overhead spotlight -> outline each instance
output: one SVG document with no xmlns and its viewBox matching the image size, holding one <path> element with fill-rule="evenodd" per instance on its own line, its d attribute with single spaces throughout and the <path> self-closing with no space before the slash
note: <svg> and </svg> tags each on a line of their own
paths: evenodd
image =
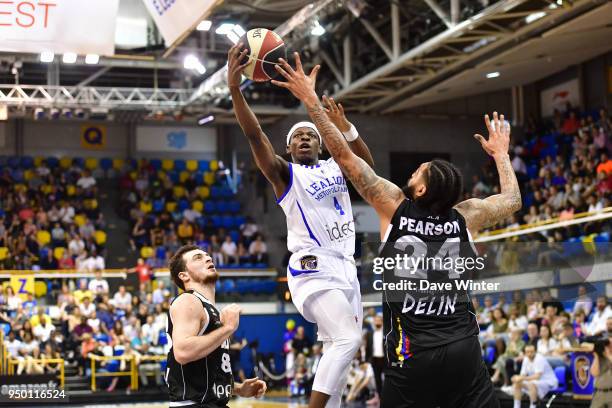
<svg viewBox="0 0 612 408">
<path fill-rule="evenodd" d="M 197 72 L 201 75 L 203 75 L 206 71 L 206 69 L 199 59 L 194 55 L 192 54 L 188 54 L 184 59 L 184 68 L 186 69 L 193 70 Z"/>
<path fill-rule="evenodd" d="M 79 108 L 80 109 L 76 109 L 74 112 L 75 117 L 81 119 L 85 117 L 85 113 L 84 110 Z"/>
<path fill-rule="evenodd" d="M 8 118 L 8 109 L 7 105 L 0 105 L 0 121 L 6 121 Z"/>
<path fill-rule="evenodd" d="M 198 120 L 198 124 L 201 125 L 203 125 L 211 122 L 215 119 L 214 115 L 208 115 L 203 117 L 202 117 Z"/>
<path fill-rule="evenodd" d="M 34 110 L 34 115 L 33 115 L 35 120 L 40 120 L 45 118 L 45 110 L 42 108 L 37 108 L 35 109 Z"/>
<path fill-rule="evenodd" d="M 63 117 L 67 119 L 71 119 L 73 115 L 73 114 L 72 110 L 68 108 L 63 108 L 61 112 L 62 116 Z"/>
<path fill-rule="evenodd" d="M 198 25 L 196 29 L 199 31 L 209 31 L 212 25 L 212 21 L 208 20 L 202 20 Z"/>
<path fill-rule="evenodd" d="M 49 51 L 45 51 L 40 54 L 40 61 L 44 63 L 50 63 L 54 61 L 54 57 L 55 57 L 54 53 Z"/>
<path fill-rule="evenodd" d="M 486 78 L 490 79 L 499 77 L 500 76 L 500 72 L 491 72 L 486 74 Z"/>
<path fill-rule="evenodd" d="M 99 63 L 100 57 L 99 55 L 95 54 L 87 54 L 85 58 L 85 63 L 89 65 L 95 65 Z"/>
<path fill-rule="evenodd" d="M 235 24 L 232 30 L 235 33 L 240 37 L 247 33 L 246 32 L 244 28 L 240 25 L 239 24 Z"/>
<path fill-rule="evenodd" d="M 63 63 L 69 64 L 73 64 L 76 63 L 77 57 L 77 55 L 78 54 L 69 52 L 70 53 L 64 53 L 62 59 Z"/>
<path fill-rule="evenodd" d="M 326 32 L 325 28 L 321 26 L 318 20 L 316 20 L 313 27 L 311 31 L 311 35 L 317 36 L 321 36 L 322 35 Z"/>
<path fill-rule="evenodd" d="M 236 24 L 230 23 L 222 23 L 215 31 L 216 34 L 225 35 L 232 31 L 235 25 Z"/>
<path fill-rule="evenodd" d="M 546 12 L 540 11 L 542 12 L 538 12 L 530 14 L 525 18 L 525 23 L 528 24 L 529 24 L 546 16 Z"/>
<path fill-rule="evenodd" d="M 59 119 L 60 115 L 60 110 L 56 108 L 52 108 L 50 111 L 50 118 L 54 120 L 55 120 Z"/>
</svg>

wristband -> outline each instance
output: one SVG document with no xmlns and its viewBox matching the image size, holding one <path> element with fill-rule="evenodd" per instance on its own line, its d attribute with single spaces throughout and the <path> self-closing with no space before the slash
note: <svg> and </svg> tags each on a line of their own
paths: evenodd
<svg viewBox="0 0 612 408">
<path fill-rule="evenodd" d="M 345 132 L 343 132 L 343 135 L 347 142 L 352 142 L 356 140 L 359 136 L 357 130 L 353 124 L 351 122 L 351 126 L 349 130 Z"/>
</svg>

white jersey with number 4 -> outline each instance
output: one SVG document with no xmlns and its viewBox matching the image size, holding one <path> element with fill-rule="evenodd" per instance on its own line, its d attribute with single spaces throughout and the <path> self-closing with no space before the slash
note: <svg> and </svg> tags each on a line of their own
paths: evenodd
<svg viewBox="0 0 612 408">
<path fill-rule="evenodd" d="M 355 248 L 355 227 L 350 198 L 345 178 L 335 160 L 331 158 L 311 166 L 289 163 L 290 180 L 287 189 L 277 202 L 282 208 L 287 218 L 287 247 L 292 254 L 288 268 L 288 283 L 294 303 L 300 312 L 309 320 L 308 312 L 303 310 L 303 303 L 309 295 L 318 291 L 337 288 L 352 294 L 356 291 L 359 298 L 359 288 L 353 256 Z"/>
<path fill-rule="evenodd" d="M 351 204 L 346 181 L 337 163 L 331 158 L 312 166 L 289 163 L 290 181 L 286 191 L 278 200 L 287 217 L 287 225 L 288 233 L 287 244 L 290 252 L 295 253 L 305 249 L 316 248 L 324 248 L 335 251 L 341 256 L 353 257 L 355 241 L 355 230 Z"/>
</svg>

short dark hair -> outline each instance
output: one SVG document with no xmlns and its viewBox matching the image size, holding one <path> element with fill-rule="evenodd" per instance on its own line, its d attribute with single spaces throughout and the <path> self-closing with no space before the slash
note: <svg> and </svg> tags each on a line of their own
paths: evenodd
<svg viewBox="0 0 612 408">
<path fill-rule="evenodd" d="M 453 206 L 459 202 L 463 192 L 463 179 L 462 175 L 455 165 L 445 160 L 439 159 L 435 159 L 431 161 L 425 174 L 426 190 L 425 195 L 417 200 L 418 204 L 435 214 L 443 214 L 449 211 Z"/>
<path fill-rule="evenodd" d="M 169 261 L 169 266 L 171 277 L 174 282 L 180 289 L 185 290 L 184 282 L 178 276 L 180 272 L 184 272 L 186 269 L 186 264 L 183 258 L 184 254 L 190 251 L 200 249 L 197 245 L 184 245 L 178 249 Z"/>
</svg>

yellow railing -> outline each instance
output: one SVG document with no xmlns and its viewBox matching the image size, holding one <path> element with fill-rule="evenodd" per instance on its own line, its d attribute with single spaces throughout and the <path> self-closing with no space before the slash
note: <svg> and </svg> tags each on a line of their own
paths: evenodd
<svg viewBox="0 0 612 408">
<path fill-rule="evenodd" d="M 91 361 L 91 391 L 97 391 L 96 382 L 96 377 L 113 377 L 130 376 L 130 386 L 132 390 L 136 390 L 138 381 L 135 356 L 99 356 L 90 354 L 89 357 Z M 95 366 L 96 362 L 123 361 L 121 360 L 129 362 L 130 366 L 130 371 L 105 372 L 96 372 L 96 368 Z"/>
<path fill-rule="evenodd" d="M 65 381 L 65 360 L 60 358 L 58 359 L 53 359 L 42 358 L 38 359 L 33 359 L 31 360 L 38 363 L 47 364 L 45 363 L 58 364 L 60 371 L 59 377 L 60 375 L 60 388 L 63 389 Z M 15 368 L 20 362 L 20 360 L 12 359 L 8 359 L 8 370 L 7 375 L 15 375 Z"/>
<path fill-rule="evenodd" d="M 7 369 L 6 369 L 8 362 L 8 351 L 4 346 L 4 333 L 1 329 L 0 332 L 0 375 L 3 375 Z"/>
<path fill-rule="evenodd" d="M 517 227 L 500 229 L 488 232 L 484 232 L 478 235 L 478 237 L 491 236 L 495 236 L 510 232 L 522 231 L 525 230 L 549 225 L 562 222 L 568 220 L 562 220 L 558 217 L 549 220 L 536 222 L 528 224 L 524 224 Z M 600 211 L 594 212 L 586 212 L 574 214 L 571 220 L 578 220 L 596 215 L 600 215 L 612 212 L 612 207 L 606 207 Z"/>
<path fill-rule="evenodd" d="M 89 355 L 91 362 L 91 391 L 97 391 L 96 380 L 97 377 L 111 377 L 130 376 L 130 387 L 133 391 L 138 390 L 139 384 L 138 375 L 139 375 L 137 362 L 150 361 L 155 361 L 159 362 L 164 361 L 168 358 L 164 355 L 156 356 L 144 356 L 140 357 L 132 356 L 107 356 Z M 95 362 L 121 361 L 119 360 L 124 360 L 130 363 L 130 367 L 129 371 L 105 372 L 96 372 L 95 366 Z"/>
</svg>

